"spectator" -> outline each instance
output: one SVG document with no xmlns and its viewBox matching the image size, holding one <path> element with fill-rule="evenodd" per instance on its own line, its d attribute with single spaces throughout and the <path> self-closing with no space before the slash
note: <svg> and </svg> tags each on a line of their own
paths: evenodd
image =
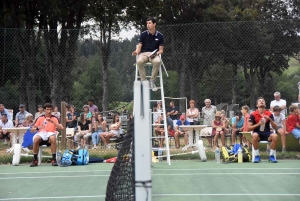
<svg viewBox="0 0 300 201">
<path fill-rule="evenodd" d="M 155 125 L 155 130 L 156 136 L 161 136 L 160 141 L 160 145 L 158 146 L 163 147 L 165 137 L 164 126 L 162 125 L 157 125 L 156 127 Z M 170 117 L 166 117 L 167 123 L 167 127 L 168 135 L 172 136 L 173 138 L 175 134 L 174 129 L 174 125 L 172 119 Z M 160 124 L 164 124 L 163 115 L 162 113 L 159 118 L 158 123 L 160 122 Z"/>
<path fill-rule="evenodd" d="M 211 105 L 211 100 L 209 99 L 205 99 L 204 104 L 205 102 L 205 106 L 202 109 L 203 122 L 205 126 L 212 127 L 212 121 L 215 119 L 216 107 L 217 106 Z M 212 139 L 210 138 L 208 138 L 209 146 L 212 146 Z"/>
<path fill-rule="evenodd" d="M 60 121 L 60 115 L 61 117 L 59 110 L 58 112 L 58 107 L 56 106 L 55 105 L 54 110 L 52 113 L 53 116 L 56 116 Z"/>
<path fill-rule="evenodd" d="M 92 134 L 92 128 L 91 121 L 85 118 L 87 117 L 83 114 L 85 113 L 81 113 L 80 115 L 80 119 L 78 123 L 78 131 L 75 136 L 75 140 L 78 144 L 77 150 L 81 148 L 81 139 L 83 139 L 83 143 L 82 144 L 85 149 L 88 149 L 89 139 L 89 138 Z"/>
<path fill-rule="evenodd" d="M 222 115 L 220 111 L 217 111 L 215 115 L 215 119 L 214 120 L 213 119 L 211 124 L 213 129 L 212 130 L 212 135 L 210 136 L 214 137 L 214 143 L 215 147 L 217 147 L 219 134 L 221 137 L 222 146 L 225 146 L 225 138 L 224 133 L 225 127 L 222 121 L 221 122 Z"/>
<path fill-rule="evenodd" d="M 286 122 L 286 127 L 288 132 L 293 134 L 300 144 L 300 125 L 299 108 L 297 106 L 293 105 L 292 104 L 289 108 L 290 114 Z"/>
<path fill-rule="evenodd" d="M 157 111 L 159 112 L 163 112 L 162 103 L 163 102 L 159 101 L 157 103 Z"/>
<path fill-rule="evenodd" d="M 19 106 L 19 110 L 20 110 L 16 115 L 15 121 L 15 125 L 16 127 L 21 124 L 22 124 L 25 119 L 26 114 L 27 114 L 29 113 L 25 110 L 25 106 L 24 104 L 20 104 Z"/>
<path fill-rule="evenodd" d="M 25 119 L 22 124 L 21 124 L 17 127 L 31 127 L 32 126 L 34 122 L 33 119 L 33 115 L 31 113 L 27 113 L 25 117 Z"/>
<path fill-rule="evenodd" d="M 4 104 L 0 104 L 0 117 L 1 115 L 1 118 L 3 113 L 7 115 L 7 119 L 11 121 L 13 120 L 13 117 L 11 113 L 5 108 Z"/>
<path fill-rule="evenodd" d="M 0 128 L 0 139 L 4 139 L 5 140 L 5 144 L 7 144 L 7 140 L 10 140 L 10 146 L 12 146 L 12 137 L 11 133 L 6 130 L 5 128 L 13 128 L 14 126 L 12 121 L 10 119 L 9 121 L 6 113 L 2 113 L 1 115 Z"/>
<path fill-rule="evenodd" d="M 106 125 L 107 123 L 103 118 L 101 114 L 99 114 L 98 113 L 97 118 L 94 124 L 93 123 L 95 132 L 92 134 L 92 138 L 93 144 L 94 145 L 93 149 L 96 149 L 98 144 L 99 144 L 100 139 L 100 135 L 101 133 L 106 131 Z"/>
<path fill-rule="evenodd" d="M 110 138 L 113 137 L 119 137 L 120 133 L 120 129 L 121 125 L 119 118 L 119 115 L 114 115 L 113 118 L 112 125 L 111 123 L 109 130 L 111 131 L 107 132 L 102 132 L 100 135 L 101 140 L 104 142 L 105 147 L 110 148 L 109 142 L 110 144 Z"/>
<path fill-rule="evenodd" d="M 36 119 L 40 116 L 45 114 L 44 111 L 44 110 L 42 105 L 38 105 L 38 112 L 35 113 L 35 115 L 34 119 Z"/>
<path fill-rule="evenodd" d="M 187 108 L 186 115 L 187 118 L 186 119 L 190 124 L 191 125 L 198 125 L 199 123 L 199 118 L 198 120 L 199 115 L 199 111 L 196 107 L 195 109 L 196 102 L 194 100 L 190 100 L 189 103 L 190 107 L 188 110 Z"/>
<path fill-rule="evenodd" d="M 38 155 L 39 146 L 44 145 L 51 146 L 52 158 L 52 166 L 57 166 L 56 155 L 56 129 L 59 130 L 63 130 L 64 128 L 60 123 L 59 125 L 59 120 L 54 116 L 52 114 L 53 107 L 51 103 L 45 103 L 43 109 L 44 107 L 45 115 L 39 116 L 36 120 L 33 127 L 32 126 L 31 131 L 32 133 L 38 131 L 34 136 L 33 139 L 33 156 L 34 156 L 31 164 L 30 167 L 34 167 L 38 165 L 37 155 Z"/>
<path fill-rule="evenodd" d="M 140 75 L 141 81 L 145 81 L 146 79 L 146 74 L 144 64 L 148 62 L 150 62 L 153 64 L 152 73 L 150 81 L 150 87 L 153 91 L 157 91 L 157 87 L 156 87 L 155 83 L 161 62 L 161 60 L 159 56 L 163 53 L 164 45 L 164 38 L 162 34 L 156 30 L 156 20 L 152 17 L 148 17 L 146 21 L 148 30 L 141 33 L 139 37 L 139 42 L 137 46 L 135 51 L 132 52 L 132 56 L 134 56 L 138 55 L 137 61 L 136 64 Z M 155 53 L 150 56 L 150 55 L 154 50 L 158 51 Z"/>
<path fill-rule="evenodd" d="M 243 131 L 244 132 L 248 132 L 247 127 L 248 129 L 248 124 L 250 116 L 249 111 L 250 110 L 248 106 L 247 105 L 243 105 L 245 106 L 242 106 L 242 110 L 241 110 L 243 114 L 244 118 Z M 248 147 L 251 147 L 252 146 L 250 140 L 249 142 L 247 138 L 246 140 L 243 135 L 244 140 L 245 139 L 245 143 L 246 143 Z"/>
<path fill-rule="evenodd" d="M 270 111 L 266 110 L 266 103 L 263 97 L 259 97 L 257 100 L 257 110 L 251 113 L 248 125 L 248 131 L 253 131 L 252 138 L 252 142 L 254 149 L 254 153 L 251 153 L 255 155 L 254 162 L 254 163 L 258 163 L 261 161 L 260 158 L 258 142 L 261 141 L 267 141 L 271 142 L 271 148 L 269 158 L 269 162 L 276 163 L 277 163 L 277 161 L 275 157 L 274 158 L 276 145 L 277 138 L 277 134 L 272 133 L 270 130 L 270 123 L 272 127 L 272 128 L 276 130 L 277 126 L 274 120 L 274 116 L 273 115 Z"/>
<path fill-rule="evenodd" d="M 270 110 L 273 111 L 273 107 L 277 105 L 278 106 L 281 108 L 281 112 L 284 116 L 285 114 L 286 104 L 286 100 L 282 99 L 281 100 L 281 96 L 280 92 L 275 92 L 274 95 L 275 100 L 271 101 L 270 106 Z"/>
<path fill-rule="evenodd" d="M 128 112 L 126 107 L 124 106 L 122 111 L 122 115 L 127 115 Z"/>
<path fill-rule="evenodd" d="M 242 143 L 242 139 L 243 135 L 239 132 L 242 132 L 244 128 L 244 117 L 242 115 L 244 114 L 240 111 L 238 111 L 237 113 L 236 111 L 236 116 L 232 117 L 232 143 L 234 146 L 235 142 L 236 136 L 239 136 L 240 142 L 241 145 Z"/>
<path fill-rule="evenodd" d="M 154 111 L 153 116 L 153 123 L 158 123 L 159 117 L 160 117 L 160 113 L 158 112 L 162 112 L 158 110 L 157 107 L 158 106 L 157 103 L 154 103 L 153 108 L 153 113 Z"/>
<path fill-rule="evenodd" d="M 272 132 L 276 133 L 276 131 L 280 134 L 281 138 L 282 146 L 282 152 L 286 152 L 286 142 L 285 135 L 289 133 L 286 132 L 285 119 L 286 119 L 284 115 L 281 112 L 281 108 L 277 105 L 273 107 L 273 112 L 274 120 L 277 125 L 277 130 L 272 128 Z"/>
<path fill-rule="evenodd" d="M 70 105 L 69 110 L 69 111 L 66 116 L 66 127 L 69 128 L 74 128 L 74 130 L 77 130 L 77 117 L 78 115 L 76 111 L 75 112 L 75 108 L 74 105 Z"/>
<path fill-rule="evenodd" d="M 180 135 L 184 135 L 184 142 L 185 146 L 188 145 L 188 140 L 189 134 L 188 130 L 185 130 L 179 126 L 184 125 L 190 125 L 190 122 L 186 120 L 186 119 L 185 115 L 181 115 L 179 120 L 176 122 L 175 133 L 175 145 L 176 149 L 179 149 L 180 147 L 179 137 Z"/>
<path fill-rule="evenodd" d="M 84 105 L 83 107 L 83 111 L 80 115 L 83 113 L 84 114 L 86 119 L 90 121 L 92 120 L 92 112 L 89 111 L 89 106 L 88 105 Z"/>
<path fill-rule="evenodd" d="M 94 113 L 98 112 L 98 107 L 94 104 L 93 100 L 88 100 L 88 107 L 90 112 L 96 112 Z"/>
<path fill-rule="evenodd" d="M 219 111 L 221 112 L 221 120 L 224 126 L 224 134 L 229 134 L 229 121 L 226 117 L 226 112 L 223 110 Z"/>
<path fill-rule="evenodd" d="M 173 124 L 175 125 L 177 121 L 177 116 L 179 111 L 177 105 L 176 107 L 173 101 L 171 101 L 170 104 L 170 108 L 167 109 L 167 117 L 169 117 L 173 120 Z"/>
</svg>

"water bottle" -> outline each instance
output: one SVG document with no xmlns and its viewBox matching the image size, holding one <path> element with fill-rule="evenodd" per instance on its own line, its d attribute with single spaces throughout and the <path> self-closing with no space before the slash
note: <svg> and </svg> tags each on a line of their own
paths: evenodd
<svg viewBox="0 0 300 201">
<path fill-rule="evenodd" d="M 215 159 L 216 163 L 220 163 L 220 151 L 218 146 L 215 151 Z"/>
<path fill-rule="evenodd" d="M 162 157 L 161 157 L 163 153 L 162 152 L 161 146 L 158 150 L 158 158 L 159 162 L 162 162 Z"/>
<path fill-rule="evenodd" d="M 262 118 L 261 121 L 264 122 L 261 126 L 260 124 L 260 131 L 262 131 L 262 133 L 265 129 L 265 122 L 266 122 L 265 118 Z"/>
<path fill-rule="evenodd" d="M 60 150 L 56 153 L 56 160 L 59 167 L 61 164 L 61 162 L 62 154 Z"/>
<path fill-rule="evenodd" d="M 243 162 L 243 158 L 242 149 L 243 148 L 239 147 L 238 152 L 238 163 L 242 163 Z"/>
</svg>

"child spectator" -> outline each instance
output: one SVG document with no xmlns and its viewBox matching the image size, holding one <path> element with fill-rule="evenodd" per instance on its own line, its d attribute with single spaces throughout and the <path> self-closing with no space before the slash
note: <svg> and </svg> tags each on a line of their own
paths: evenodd
<svg viewBox="0 0 300 201">
<path fill-rule="evenodd" d="M 277 106 L 277 105 L 273 107 L 273 110 L 274 120 L 277 125 L 277 134 L 278 132 L 281 136 L 282 148 L 282 152 L 285 152 L 286 150 L 286 144 L 285 135 L 289 133 L 284 132 L 286 131 L 285 124 L 285 115 L 281 113 L 281 107 Z M 272 127 L 272 131 L 275 133 L 276 133 L 276 129 L 275 131 Z"/>
<path fill-rule="evenodd" d="M 243 115 L 241 111 L 238 111 L 236 114 L 236 116 L 232 117 L 232 144 L 235 144 L 235 140 L 236 136 L 239 136 L 240 142 L 241 145 L 242 143 L 242 137 L 243 137 L 241 133 L 239 132 L 243 131 L 244 123 L 244 117 L 241 115 Z"/>
<path fill-rule="evenodd" d="M 249 111 L 250 110 L 248 106 L 247 105 L 243 105 L 245 106 L 242 106 L 242 110 L 241 111 L 243 115 L 244 119 L 243 133 L 244 132 L 248 132 L 248 130 L 247 129 L 250 116 Z M 249 141 L 243 136 L 243 138 L 246 142 L 248 147 L 252 146 L 251 145 L 251 142 Z"/>
<path fill-rule="evenodd" d="M 221 122 L 222 115 L 220 111 L 217 111 L 215 115 L 215 119 L 212 122 L 212 136 L 211 134 L 212 138 L 214 135 L 214 144 L 216 148 L 217 144 L 217 143 L 219 135 L 221 135 L 222 146 L 225 146 L 225 139 L 224 132 L 225 128 L 222 121 Z"/>
<path fill-rule="evenodd" d="M 290 113 L 291 113 L 288 117 L 286 123 L 286 127 L 289 133 L 292 133 L 299 142 L 300 145 L 300 125 L 299 108 L 297 106 L 293 105 L 292 104 L 289 108 Z"/>
</svg>

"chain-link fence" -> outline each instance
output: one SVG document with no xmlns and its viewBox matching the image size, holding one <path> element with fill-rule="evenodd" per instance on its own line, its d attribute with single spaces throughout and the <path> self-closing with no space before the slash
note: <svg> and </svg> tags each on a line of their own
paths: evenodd
<svg viewBox="0 0 300 201">
<path fill-rule="evenodd" d="M 204 100 L 209 98 L 218 109 L 224 109 L 230 118 L 230 110 L 237 110 L 244 105 L 248 105 L 251 110 L 255 109 L 257 96 L 262 96 L 266 99 L 267 107 L 274 98 L 273 93 L 277 91 L 281 92 L 281 97 L 287 101 L 287 107 L 298 100 L 300 76 L 299 60 L 300 40 L 299 30 L 300 20 L 289 20 L 249 22 L 196 23 L 158 26 L 158 30 L 164 34 L 165 42 L 165 48 L 162 58 L 170 77 L 164 76 L 164 82 L 165 96 L 178 98 L 183 97 L 195 100 L 200 110 L 204 105 Z M 135 58 L 131 54 L 137 43 L 138 36 L 128 35 L 126 40 L 112 40 L 109 46 L 98 38 L 80 30 L 46 30 L 10 29 L 0 28 L 0 56 L 1 60 L 0 101 L 7 108 L 13 110 L 14 118 L 19 109 L 19 103 L 26 104 L 26 110 L 34 114 L 37 110 L 37 105 L 47 102 L 51 102 L 59 107 L 62 100 L 75 106 L 80 113 L 82 108 L 91 98 L 101 111 L 115 110 L 121 113 L 124 105 L 130 113 L 133 94 L 133 82 L 135 74 Z M 175 104 L 180 105 L 181 111 L 184 114 L 185 102 L 175 100 Z M 290 150 L 299 150 L 299 145 L 294 138 L 295 144 L 293 141 Z M 95 152 L 108 153 L 115 152 L 111 150 L 96 150 Z M 156 94 L 152 94 L 154 98 L 158 98 Z M 1 151 L 5 148 L 1 144 Z M 0 156 L 5 155 L 4 151 Z"/>
</svg>

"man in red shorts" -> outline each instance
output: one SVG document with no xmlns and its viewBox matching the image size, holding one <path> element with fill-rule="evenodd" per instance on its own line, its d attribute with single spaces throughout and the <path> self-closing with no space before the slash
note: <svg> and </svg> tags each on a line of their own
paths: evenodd
<svg viewBox="0 0 300 201">
<path fill-rule="evenodd" d="M 43 106 L 45 114 L 38 117 L 31 130 L 32 133 L 38 131 L 34 136 L 33 139 L 33 153 L 34 157 L 30 166 L 30 167 L 34 167 L 38 165 L 37 155 L 38 155 L 39 146 L 44 145 L 51 146 L 52 158 L 52 164 L 53 166 L 57 166 L 56 155 L 56 129 L 59 130 L 63 130 L 64 128 L 59 122 L 58 118 L 57 117 L 52 115 L 53 106 L 51 103 L 47 103 Z"/>
</svg>

